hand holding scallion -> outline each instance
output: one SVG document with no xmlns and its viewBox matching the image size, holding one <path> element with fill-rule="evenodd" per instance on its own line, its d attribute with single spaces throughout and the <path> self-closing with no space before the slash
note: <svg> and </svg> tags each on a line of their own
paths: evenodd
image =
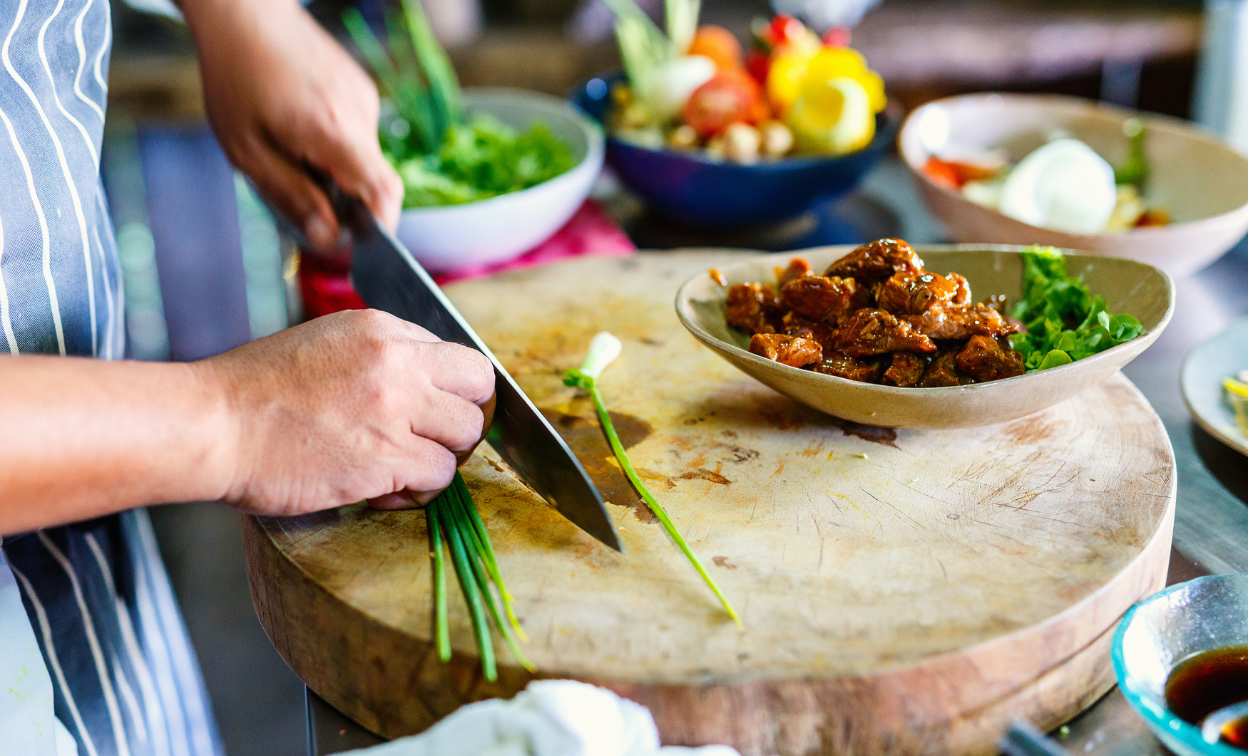
<svg viewBox="0 0 1248 756">
<path fill-rule="evenodd" d="M 650 509 L 659 520 L 669 535 L 722 603 L 725 610 L 738 626 L 743 626 L 740 617 L 680 534 L 665 511 L 648 490 L 633 467 L 615 429 L 596 382 L 605 368 L 620 355 L 622 348 L 620 340 L 609 332 L 600 332 L 592 340 L 587 354 L 579 369 L 569 369 L 564 375 L 563 381 L 566 385 L 586 391 L 593 400 L 601 425 L 612 450 L 625 474 Z"/>
</svg>

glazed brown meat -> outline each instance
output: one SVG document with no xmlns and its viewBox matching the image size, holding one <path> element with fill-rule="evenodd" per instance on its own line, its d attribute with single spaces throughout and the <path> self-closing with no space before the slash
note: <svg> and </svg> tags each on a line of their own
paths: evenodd
<svg viewBox="0 0 1248 756">
<path fill-rule="evenodd" d="M 909 316 L 908 321 L 918 331 L 933 339 L 942 340 L 962 340 L 977 335 L 996 337 L 1005 336 L 1020 331 L 1019 326 L 1006 320 L 996 309 L 984 304 L 976 304 L 962 307 L 933 308 L 919 315 Z"/>
<path fill-rule="evenodd" d="M 917 384 L 918 388 L 931 388 L 957 386 L 970 380 L 964 381 L 957 371 L 956 361 L 954 352 L 945 352 L 938 355 L 924 373 Z"/>
<path fill-rule="evenodd" d="M 729 288 L 726 299 L 726 322 L 731 327 L 746 331 L 752 334 L 762 332 L 774 332 L 774 328 L 769 326 L 766 315 L 767 310 L 778 309 L 780 305 L 775 293 L 761 284 L 744 283 L 734 285 Z"/>
<path fill-rule="evenodd" d="M 812 274 L 810 266 L 808 262 L 800 258 L 795 258 L 786 269 L 776 268 L 777 278 L 777 286 L 781 289 L 790 282 Z"/>
<path fill-rule="evenodd" d="M 918 275 L 922 271 L 923 263 L 907 242 L 895 239 L 881 239 L 861 246 L 849 254 L 833 263 L 823 275 L 830 277 L 835 276 L 843 278 L 852 277 L 863 283 L 869 283 L 886 279 L 899 272 L 905 272 Z"/>
<path fill-rule="evenodd" d="M 792 367 L 803 367 L 820 361 L 822 357 L 822 348 L 819 343 L 808 337 L 758 333 L 752 337 L 749 347 L 750 352 Z"/>
<path fill-rule="evenodd" d="M 820 343 L 826 351 L 831 351 L 833 347 L 833 334 L 835 330 L 835 324 L 825 320 L 816 321 L 805 318 L 793 312 L 787 312 L 783 319 L 783 327 L 779 330 L 787 335 L 808 337 Z"/>
<path fill-rule="evenodd" d="M 878 366 L 866 361 L 859 360 L 839 352 L 826 353 L 821 361 L 813 366 L 813 370 L 820 373 L 837 376 L 855 381 L 872 383 L 876 382 L 880 374 L 880 370 Z"/>
<path fill-rule="evenodd" d="M 909 323 L 883 311 L 863 308 L 841 320 L 832 337 L 832 342 L 836 349 L 852 357 L 877 355 L 898 351 L 932 352 L 937 348 L 931 339 L 915 330 Z"/>
<path fill-rule="evenodd" d="M 877 302 L 879 309 L 898 315 L 919 315 L 933 308 L 951 306 L 959 293 L 960 287 L 959 282 L 938 274 L 926 273 L 913 273 L 905 271 L 892 275 L 876 292 Z"/>
<path fill-rule="evenodd" d="M 806 318 L 813 320 L 833 320 L 868 305 L 871 293 L 851 278 L 815 276 L 804 276 L 790 281 L 782 287 L 780 297 L 781 305 Z"/>
<path fill-rule="evenodd" d="M 892 362 L 889 368 L 882 374 L 880 382 L 886 385 L 902 387 L 912 387 L 918 383 L 927 367 L 928 360 L 910 352 L 895 352 L 892 357 Z"/>
<path fill-rule="evenodd" d="M 806 261 L 796 258 L 785 268 L 775 268 L 776 284 L 746 283 L 731 286 L 726 293 L 726 320 L 729 326 L 751 335 L 749 351 L 786 365 L 858 381 L 905 387 L 927 388 L 963 385 L 1011 377 L 1025 372 L 1022 355 L 1011 347 L 1006 337 L 1023 329 L 1020 324 L 1005 317 L 1006 299 L 998 295 L 973 305 L 970 283 L 957 272 L 941 276 L 923 269 L 921 260 L 904 240 L 882 239 L 862 246 L 831 265 L 823 275 L 814 275 Z"/>
<path fill-rule="evenodd" d="M 1013 349 L 1005 349 L 996 339 L 978 335 L 970 338 L 963 349 L 955 355 L 955 363 L 958 371 L 969 376 L 980 382 L 989 381 L 1012 377 L 1023 374 L 1024 370 L 1022 355 Z"/>
</svg>

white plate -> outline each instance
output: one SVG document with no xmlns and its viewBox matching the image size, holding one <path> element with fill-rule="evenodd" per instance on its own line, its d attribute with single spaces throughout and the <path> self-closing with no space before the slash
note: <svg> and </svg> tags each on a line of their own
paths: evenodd
<svg viewBox="0 0 1248 756">
<path fill-rule="evenodd" d="M 1195 421 L 1206 431 L 1224 443 L 1248 456 L 1248 439 L 1237 424 L 1233 410 L 1227 400 L 1223 380 L 1248 368 L 1248 318 L 1237 321 L 1221 333 L 1194 348 L 1184 361 L 1181 374 L 1181 387 L 1184 399 Z"/>
</svg>

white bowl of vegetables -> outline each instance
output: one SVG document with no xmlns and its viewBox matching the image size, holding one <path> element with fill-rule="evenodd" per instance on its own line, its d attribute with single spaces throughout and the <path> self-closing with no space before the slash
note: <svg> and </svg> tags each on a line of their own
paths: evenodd
<svg viewBox="0 0 1248 756">
<path fill-rule="evenodd" d="M 396 236 L 427 269 L 435 272 L 503 262 L 538 246 L 566 224 L 585 201 L 604 162 L 604 139 L 600 128 L 564 100 L 533 92 L 502 89 L 483 89 L 466 91 L 464 101 L 469 117 L 484 115 L 515 133 L 521 141 L 533 134 L 533 127 L 546 131 L 567 148 L 566 170 L 529 187 L 463 203 L 408 207 L 403 211 Z M 405 207 L 415 194 L 434 199 L 401 163 L 399 169 L 405 184 Z M 521 155 L 520 161 L 535 162 L 533 153 Z M 563 166 L 543 167 L 548 174 Z"/>
<path fill-rule="evenodd" d="M 404 208 L 396 235 L 425 269 L 438 272 L 502 263 L 541 244 L 567 223 L 586 199 L 605 159 L 602 127 L 564 100 L 535 92 L 506 89 L 475 89 L 462 92 L 449 59 L 432 34 L 418 3 L 404 3 L 402 17 L 388 17 L 390 49 L 385 49 L 357 11 L 347 10 L 343 21 L 372 68 L 387 99 L 379 134 L 383 151 L 402 176 L 405 191 Z"/>
</svg>

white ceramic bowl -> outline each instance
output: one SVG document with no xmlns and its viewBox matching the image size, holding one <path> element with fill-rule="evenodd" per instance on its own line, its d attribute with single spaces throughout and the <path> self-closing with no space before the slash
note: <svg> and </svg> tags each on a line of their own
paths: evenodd
<svg viewBox="0 0 1248 756">
<path fill-rule="evenodd" d="M 470 89 L 465 92 L 465 105 L 469 112 L 488 113 L 506 125 L 522 130 L 539 120 L 571 148 L 575 166 L 570 171 L 529 189 L 463 205 L 407 209 L 401 214 L 397 237 L 426 269 L 435 272 L 503 262 L 544 243 L 574 215 L 586 198 L 603 165 L 604 139 L 600 127 L 566 100 L 535 92 L 507 89 Z"/>
<path fill-rule="evenodd" d="M 1044 244 L 1148 262 L 1177 278 L 1187 276 L 1210 264 L 1237 243 L 1248 230 L 1248 160 L 1220 141 L 1177 119 L 1140 113 L 1080 99 L 1047 95 L 978 94 L 939 99 L 913 111 L 899 134 L 899 148 L 929 209 L 945 224 L 953 240 L 967 243 Z M 1153 171 L 1145 196 L 1173 217 L 1169 226 L 1134 229 L 1123 233 L 1082 235 L 1065 233 L 1026 224 L 969 201 L 962 194 L 934 183 L 920 171 L 929 157 L 948 148 L 982 150 L 1003 148 L 1015 162 L 1043 143 L 1057 129 L 1071 133 L 1115 165 L 1126 157 L 1126 141 L 1121 129 L 1124 119 L 1138 117 L 1146 124 L 1146 153 Z"/>
</svg>

